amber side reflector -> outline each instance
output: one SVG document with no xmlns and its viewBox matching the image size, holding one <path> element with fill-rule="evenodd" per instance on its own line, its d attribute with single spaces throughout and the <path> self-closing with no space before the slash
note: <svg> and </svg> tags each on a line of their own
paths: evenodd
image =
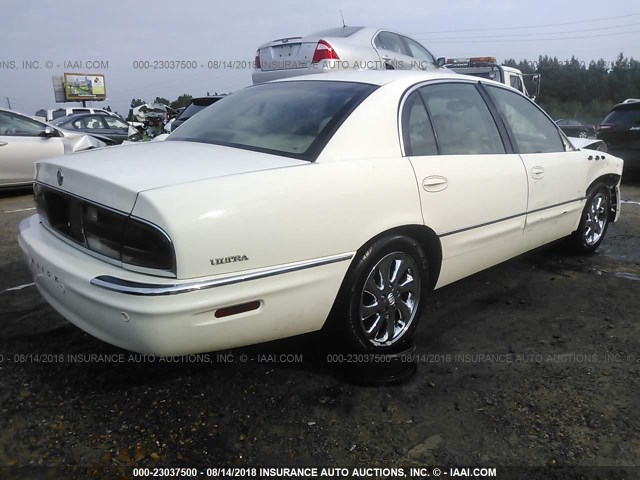
<svg viewBox="0 0 640 480">
<path fill-rule="evenodd" d="M 246 312 L 256 310 L 260 307 L 260 301 L 253 301 L 246 303 L 227 307 L 220 309 L 215 312 L 215 318 L 221 318 Z"/>
</svg>

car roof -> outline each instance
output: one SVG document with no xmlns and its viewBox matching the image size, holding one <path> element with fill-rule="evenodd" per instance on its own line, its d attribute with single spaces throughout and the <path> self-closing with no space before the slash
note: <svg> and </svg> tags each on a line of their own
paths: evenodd
<svg viewBox="0 0 640 480">
<path fill-rule="evenodd" d="M 611 108 L 611 111 L 627 111 L 640 110 L 640 101 L 624 101 L 626 102 L 619 103 L 615 105 Z"/>
<path fill-rule="evenodd" d="M 427 71 L 417 70 L 342 70 L 334 72 L 326 73 L 313 74 L 287 78 L 276 80 L 270 83 L 293 81 L 319 81 L 337 81 L 370 84 L 380 86 L 392 83 L 405 83 L 408 87 L 416 83 L 433 80 L 470 80 L 477 82 L 500 85 L 505 87 L 512 88 L 503 84 L 491 80 L 478 77 L 459 74 L 446 69 L 436 69 Z"/>
<path fill-rule="evenodd" d="M 56 125 L 62 123 L 66 123 L 70 121 L 87 117 L 104 117 L 117 118 L 123 120 L 118 116 L 114 115 L 103 112 L 96 112 L 92 113 L 88 112 L 82 112 L 84 113 L 79 113 L 58 117 L 50 122 Z"/>
</svg>

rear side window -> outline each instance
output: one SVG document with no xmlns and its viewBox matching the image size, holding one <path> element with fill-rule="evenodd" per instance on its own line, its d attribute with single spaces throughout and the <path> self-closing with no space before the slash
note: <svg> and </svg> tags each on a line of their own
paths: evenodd
<svg viewBox="0 0 640 480">
<path fill-rule="evenodd" d="M 252 86 L 224 98 L 207 108 L 182 125 L 166 140 L 191 141 L 224 145 L 276 154 L 311 161 L 315 159 L 331 136 L 348 115 L 377 87 L 369 84 L 333 81 L 310 81 L 279 82 Z"/>
<path fill-rule="evenodd" d="M 374 43 L 376 47 L 381 49 L 398 53 L 404 55 L 410 56 L 410 51 L 408 51 L 401 37 L 394 33 L 385 31 L 381 31 L 376 37 Z"/>
<path fill-rule="evenodd" d="M 438 155 L 438 150 L 432 125 L 421 97 L 419 91 L 414 91 L 408 98 L 405 104 L 403 112 L 403 137 L 406 155 L 415 156 Z"/>
<path fill-rule="evenodd" d="M 435 64 L 435 60 L 431 53 L 425 48 L 417 42 L 407 37 L 403 37 L 403 39 L 411 53 L 412 57 L 419 61 L 427 62 L 431 64 Z"/>
<path fill-rule="evenodd" d="M 489 154 L 496 154 L 505 153 L 505 148 L 494 120 L 487 106 L 474 85 L 470 84 L 452 84 L 428 85 L 419 89 L 428 110 L 436 135 L 441 155 Z"/>
<path fill-rule="evenodd" d="M 502 88 L 487 85 L 486 87 L 493 97 L 497 107 L 513 133 L 517 147 L 519 153 L 542 153 L 561 152 L 566 151 L 557 127 L 535 104 L 523 96 Z"/>
</svg>

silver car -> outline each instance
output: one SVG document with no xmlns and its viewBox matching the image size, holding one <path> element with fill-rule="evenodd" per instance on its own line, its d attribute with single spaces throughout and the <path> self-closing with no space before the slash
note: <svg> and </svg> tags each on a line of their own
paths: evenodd
<svg viewBox="0 0 640 480">
<path fill-rule="evenodd" d="M 349 27 L 345 26 L 319 32 L 303 37 L 291 37 L 278 39 L 261 45 L 256 53 L 254 70 L 252 76 L 253 83 L 256 84 L 278 79 L 302 75 L 342 70 L 378 70 L 389 69 L 396 70 L 433 69 L 444 65 L 445 58 L 437 59 L 420 43 L 409 37 L 386 29 L 371 27 Z"/>
<path fill-rule="evenodd" d="M 46 158 L 60 156 L 92 148 L 102 147 L 106 144 L 95 138 L 85 134 L 70 132 L 36 120 L 27 116 L 8 110 L 0 109 L 0 187 L 12 187 L 32 184 L 34 174 L 34 162 Z"/>
</svg>

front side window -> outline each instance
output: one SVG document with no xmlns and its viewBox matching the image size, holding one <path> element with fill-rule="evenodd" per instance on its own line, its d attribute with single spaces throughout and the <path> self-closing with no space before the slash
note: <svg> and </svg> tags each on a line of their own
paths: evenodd
<svg viewBox="0 0 640 480">
<path fill-rule="evenodd" d="M 0 135 L 15 136 L 37 136 L 41 135 L 45 128 L 45 125 L 30 119 L 7 112 L 0 112 Z"/>
<path fill-rule="evenodd" d="M 252 86 L 219 100 L 182 125 L 167 140 L 188 141 L 217 144 L 282 155 L 309 161 L 313 161 L 338 127 L 359 104 L 378 87 L 369 84 L 334 81 L 303 80 L 271 83 Z"/>
<path fill-rule="evenodd" d="M 433 123 L 441 155 L 490 154 L 500 154 L 506 152 L 496 124 L 486 104 L 473 84 L 451 83 L 424 86 L 419 89 Z"/>
<path fill-rule="evenodd" d="M 566 150 L 557 127 L 533 102 L 523 96 L 503 88 L 487 85 L 486 87 L 492 96 L 497 107 L 513 133 L 517 147 L 519 153 L 539 153 L 562 152 Z"/>
</svg>

